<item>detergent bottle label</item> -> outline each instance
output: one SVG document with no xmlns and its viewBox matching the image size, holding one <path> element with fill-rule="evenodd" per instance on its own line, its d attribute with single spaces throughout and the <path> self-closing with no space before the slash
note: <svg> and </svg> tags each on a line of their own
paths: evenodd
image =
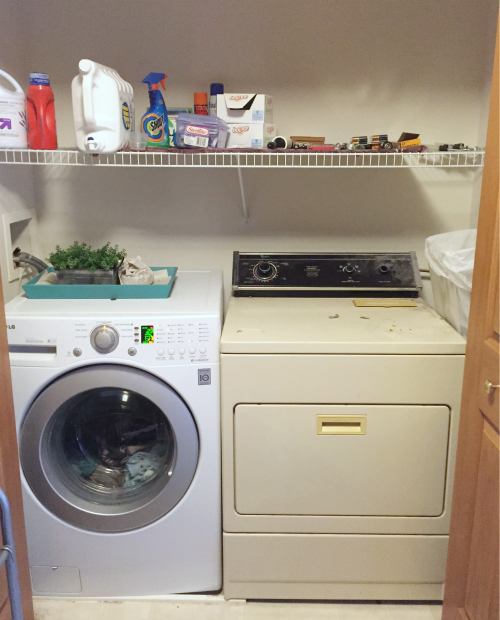
<svg viewBox="0 0 500 620">
<path fill-rule="evenodd" d="M 128 132 L 131 128 L 131 112 L 128 104 L 125 100 L 122 104 L 122 121 L 125 128 Z"/>
</svg>

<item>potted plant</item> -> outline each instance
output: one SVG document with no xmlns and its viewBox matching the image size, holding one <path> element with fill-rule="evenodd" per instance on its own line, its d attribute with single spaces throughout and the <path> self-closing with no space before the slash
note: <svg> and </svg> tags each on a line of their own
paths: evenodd
<svg viewBox="0 0 500 620">
<path fill-rule="evenodd" d="M 66 249 L 56 246 L 55 252 L 51 253 L 48 259 L 52 265 L 58 277 L 58 284 L 119 284 L 118 268 L 126 253 L 125 249 L 119 250 L 116 244 L 113 248 L 109 242 L 99 249 L 93 249 L 89 244 L 75 242 Z"/>
</svg>

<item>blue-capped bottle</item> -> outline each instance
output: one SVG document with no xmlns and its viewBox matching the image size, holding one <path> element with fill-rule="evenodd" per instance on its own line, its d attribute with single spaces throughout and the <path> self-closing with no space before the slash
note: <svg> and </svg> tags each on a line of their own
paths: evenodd
<svg viewBox="0 0 500 620">
<path fill-rule="evenodd" d="M 169 148 L 170 144 L 168 125 L 168 118 L 167 109 L 161 92 L 158 87 L 160 83 L 165 91 L 164 81 L 168 76 L 163 73 L 159 73 L 151 72 L 141 82 L 148 84 L 149 91 L 150 105 L 148 110 L 141 120 L 141 131 L 148 136 L 147 147 Z"/>
</svg>

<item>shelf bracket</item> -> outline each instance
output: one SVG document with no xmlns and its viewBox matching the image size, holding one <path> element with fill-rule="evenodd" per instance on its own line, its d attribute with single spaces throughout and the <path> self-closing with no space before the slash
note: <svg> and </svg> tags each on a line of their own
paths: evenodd
<svg viewBox="0 0 500 620">
<path fill-rule="evenodd" d="M 249 224 L 249 220 L 248 207 L 247 209 L 245 194 L 242 173 L 242 169 L 239 165 L 238 168 L 238 174 L 241 194 L 242 202 L 242 206 L 244 218 L 245 223 Z M 239 155 L 238 157 L 238 163 L 239 161 Z"/>
</svg>

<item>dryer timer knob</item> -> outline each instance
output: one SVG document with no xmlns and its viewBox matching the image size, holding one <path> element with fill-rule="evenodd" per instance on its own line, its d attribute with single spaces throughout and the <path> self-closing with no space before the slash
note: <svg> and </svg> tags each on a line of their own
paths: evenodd
<svg viewBox="0 0 500 620">
<path fill-rule="evenodd" d="M 106 354 L 112 352 L 117 348 L 119 340 L 119 335 L 115 328 L 108 325 L 99 325 L 91 332 L 90 339 L 91 346 L 99 353 Z"/>
</svg>

